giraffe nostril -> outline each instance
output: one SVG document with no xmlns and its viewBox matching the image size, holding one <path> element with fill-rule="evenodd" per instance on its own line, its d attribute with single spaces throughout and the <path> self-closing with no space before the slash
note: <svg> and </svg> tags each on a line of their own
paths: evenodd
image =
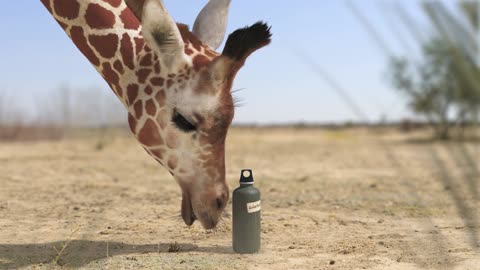
<svg viewBox="0 0 480 270">
<path fill-rule="evenodd" d="M 217 198 L 216 201 L 216 205 L 217 209 L 221 209 L 223 206 L 223 200 L 221 198 Z"/>
</svg>

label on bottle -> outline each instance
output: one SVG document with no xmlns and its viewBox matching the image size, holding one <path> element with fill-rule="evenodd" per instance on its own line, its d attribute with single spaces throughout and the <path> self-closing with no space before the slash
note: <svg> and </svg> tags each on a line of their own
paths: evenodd
<svg viewBox="0 0 480 270">
<path fill-rule="evenodd" d="M 247 209 L 248 213 L 252 213 L 257 212 L 261 210 L 261 202 L 259 199 L 259 201 L 247 203 Z"/>
</svg>

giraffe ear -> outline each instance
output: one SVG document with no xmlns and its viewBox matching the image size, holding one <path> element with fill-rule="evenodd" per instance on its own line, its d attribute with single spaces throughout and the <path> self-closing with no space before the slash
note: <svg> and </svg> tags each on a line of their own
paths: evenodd
<svg viewBox="0 0 480 270">
<path fill-rule="evenodd" d="M 221 56 L 214 60 L 212 67 L 213 71 L 212 72 L 215 79 L 230 80 L 232 81 L 238 71 L 244 64 L 247 58 L 255 51 L 267 45 L 271 42 L 271 37 L 270 28 L 266 23 L 258 22 L 257 23 L 249 27 L 239 29 L 230 34 L 228 38 L 224 49 Z"/>
<path fill-rule="evenodd" d="M 186 62 L 186 58 L 184 54 L 184 44 L 177 26 L 164 6 L 162 0 L 145 0 L 142 13 L 142 33 L 148 45 L 152 48 L 157 51 L 162 62 L 165 66 L 171 69 L 175 69 Z"/>
<path fill-rule="evenodd" d="M 192 33 L 201 41 L 209 46 L 213 49 L 218 49 L 224 38 L 227 26 L 228 13 L 231 0 L 210 0 L 207 4 L 201 11 L 197 17 L 194 24 Z"/>
</svg>

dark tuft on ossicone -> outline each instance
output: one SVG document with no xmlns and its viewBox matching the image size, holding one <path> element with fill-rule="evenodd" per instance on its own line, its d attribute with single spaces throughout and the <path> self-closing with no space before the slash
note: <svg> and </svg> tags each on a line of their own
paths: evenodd
<svg viewBox="0 0 480 270">
<path fill-rule="evenodd" d="M 270 26 L 263 22 L 257 22 L 251 26 L 239 29 L 230 34 L 228 38 L 224 49 L 222 55 L 232 58 L 236 60 L 244 60 L 249 54 L 258 49 L 269 44 L 271 41 L 271 37 Z"/>
</svg>

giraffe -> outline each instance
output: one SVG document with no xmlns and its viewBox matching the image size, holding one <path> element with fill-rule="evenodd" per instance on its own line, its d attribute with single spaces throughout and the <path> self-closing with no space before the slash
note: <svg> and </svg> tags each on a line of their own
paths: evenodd
<svg viewBox="0 0 480 270">
<path fill-rule="evenodd" d="M 178 24 L 173 21 L 161 0 L 40 0 L 78 48 L 106 81 L 128 112 L 128 123 L 131 131 L 146 152 L 167 169 L 179 185 L 182 192 L 181 213 L 184 223 L 190 227 L 197 219 L 205 229 L 214 229 L 229 199 L 229 192 L 225 177 L 225 140 L 234 115 L 234 104 L 231 93 L 233 81 L 237 73 L 251 54 L 271 42 L 270 26 L 263 22 L 258 22 L 248 27 L 238 29 L 229 35 L 222 53 L 215 52 L 224 38 L 230 0 L 210 0 L 197 17 L 192 32 L 185 24 Z"/>
</svg>

